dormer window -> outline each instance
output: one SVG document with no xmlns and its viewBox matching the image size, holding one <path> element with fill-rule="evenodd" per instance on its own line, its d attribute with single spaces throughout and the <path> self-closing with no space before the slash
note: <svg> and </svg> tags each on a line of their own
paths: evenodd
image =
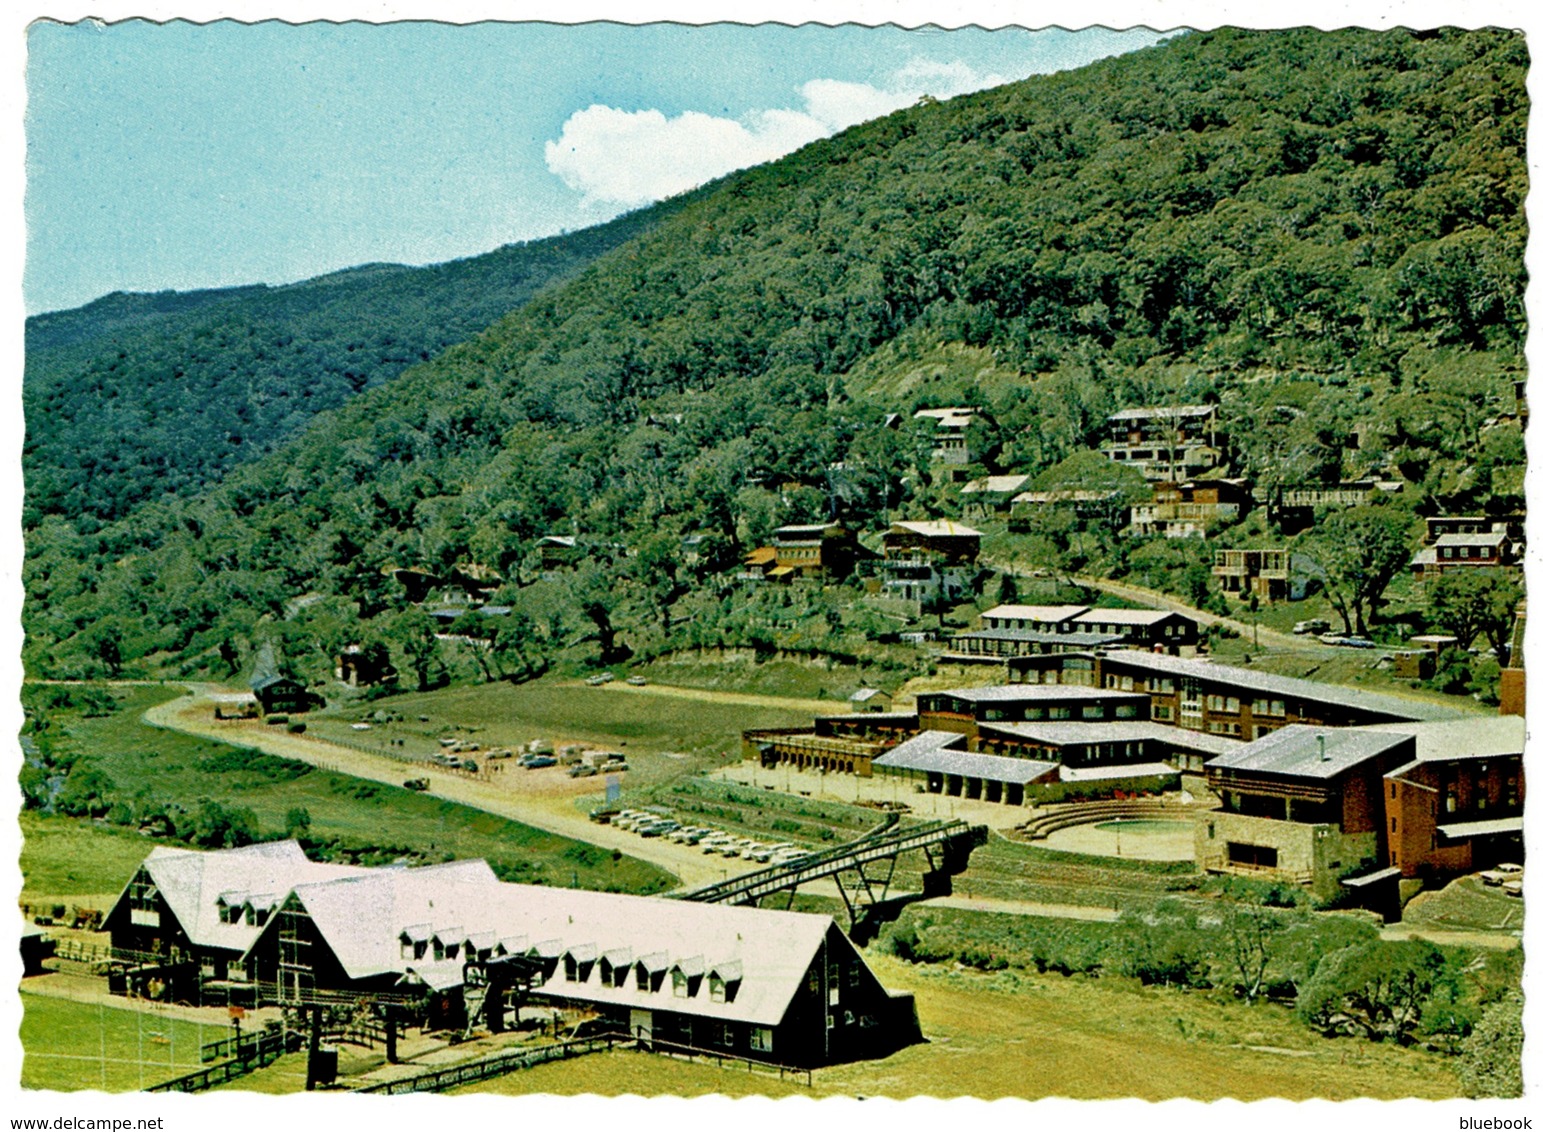
<svg viewBox="0 0 1543 1132">
<path fill-rule="evenodd" d="M 742 980 L 742 967 L 738 961 L 717 965 L 708 975 L 709 996 L 711 1001 L 719 1003 L 730 1003 L 735 1000 Z"/>
</svg>

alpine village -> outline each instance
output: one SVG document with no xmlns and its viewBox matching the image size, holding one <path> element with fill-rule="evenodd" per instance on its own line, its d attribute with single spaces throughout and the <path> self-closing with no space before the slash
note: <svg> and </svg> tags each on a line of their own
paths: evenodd
<svg viewBox="0 0 1543 1132">
<path fill-rule="evenodd" d="M 21 1087 L 34 1090 L 1292 1099 L 1507 1097 L 1521 1092 L 1524 726 L 1526 45 L 1519 31 L 1196 31 L 1080 68 L 907 108 L 603 225 L 429 268 L 373 264 L 293 285 L 109 296 L 26 324 Z"/>
</svg>

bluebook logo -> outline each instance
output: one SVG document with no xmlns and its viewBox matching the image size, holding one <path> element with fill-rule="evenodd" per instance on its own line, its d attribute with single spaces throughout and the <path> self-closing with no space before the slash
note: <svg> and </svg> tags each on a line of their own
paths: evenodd
<svg viewBox="0 0 1543 1132">
<path fill-rule="evenodd" d="M 1532 1128 L 1531 1119 L 1527 1117 L 1513 1118 L 1475 1118 L 1459 1117 L 1459 1132 L 1523 1132 Z"/>
</svg>

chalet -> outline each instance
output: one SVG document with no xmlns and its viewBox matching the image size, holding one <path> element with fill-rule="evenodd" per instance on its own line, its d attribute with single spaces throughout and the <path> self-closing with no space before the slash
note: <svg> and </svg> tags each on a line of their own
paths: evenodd
<svg viewBox="0 0 1543 1132">
<path fill-rule="evenodd" d="M 818 581 L 838 581 L 850 575 L 854 567 L 858 552 L 855 534 L 839 524 L 785 525 L 773 531 L 771 546 L 775 553 L 775 564 L 767 573 L 767 578 L 806 578 Z"/>
<path fill-rule="evenodd" d="M 1027 475 L 996 475 L 979 478 L 966 484 L 960 490 L 962 508 L 966 517 L 982 519 L 1006 515 L 1011 511 L 1014 499 L 1022 492 L 1031 477 Z"/>
<path fill-rule="evenodd" d="M 314 990 L 361 991 L 404 985 L 425 987 L 450 1004 L 449 1018 L 477 1009 L 464 990 L 471 973 L 518 960 L 529 973 L 530 997 L 587 1013 L 647 1045 L 670 1043 L 800 1066 L 818 1066 L 888 1053 L 920 1038 L 913 1000 L 886 991 L 830 916 L 496 882 L 481 862 L 461 862 L 480 868 L 464 878 L 435 878 L 426 870 L 375 869 L 360 877 L 295 887 L 247 951 L 246 964 L 286 999 Z M 501 1028 L 502 1001 L 495 995 L 483 1015 L 493 1028 Z"/>
<path fill-rule="evenodd" d="M 1517 559 L 1511 539 L 1503 530 L 1465 534 L 1445 534 L 1438 537 L 1433 545 L 1419 550 L 1411 561 L 1411 570 L 1417 581 L 1425 581 L 1453 570 L 1478 569 L 1496 569 L 1516 565 Z"/>
<path fill-rule="evenodd" d="M 1416 742 L 1414 735 L 1361 728 L 1332 728 L 1290 725 L 1205 763 L 1206 784 L 1221 798 L 1221 808 L 1196 825 L 1196 861 L 1206 871 L 1282 877 L 1312 888 L 1321 899 L 1337 896 L 1346 875 L 1376 869 L 1387 860 L 1383 776 L 1415 760 Z"/>
<path fill-rule="evenodd" d="M 536 541 L 536 550 L 538 555 L 540 572 L 546 574 L 575 567 L 584 555 L 576 537 L 570 536 L 546 535 Z"/>
<path fill-rule="evenodd" d="M 1130 508 L 1128 494 L 1118 489 L 1082 489 L 1024 490 L 1012 498 L 1008 512 L 1008 529 L 1018 533 L 1031 533 L 1060 513 L 1068 513 L 1081 522 L 1096 522 L 1112 530 L 1119 530 L 1129 524 Z"/>
<path fill-rule="evenodd" d="M 1197 658 L 1183 658 L 1129 649 L 1112 649 L 1099 651 L 1014 657 L 1006 661 L 1010 683 L 1069 685 L 1146 693 L 1152 720 L 1224 737 L 1252 740 L 1291 724 L 1339 727 L 1457 718 L 1458 711 L 1422 700 L 1218 664 Z"/>
<path fill-rule="evenodd" d="M 970 447 L 967 434 L 970 426 L 980 417 L 979 411 L 972 407 L 956 407 L 917 410 L 913 415 L 913 421 L 933 421 L 933 447 L 929 455 L 932 463 L 958 466 L 974 464 L 980 455 Z"/>
<path fill-rule="evenodd" d="M 242 957 L 270 916 L 296 884 L 363 874 L 363 868 L 309 862 L 296 841 L 282 841 L 209 852 L 169 847 L 155 847 L 136 872 L 103 921 L 115 951 L 140 957 L 127 971 L 125 989 L 148 995 L 152 979 L 166 999 L 199 1001 L 202 994 L 219 1001 L 250 987 Z"/>
<path fill-rule="evenodd" d="M 976 566 L 982 537 L 979 531 L 948 520 L 894 522 L 883 537 L 883 559 L 880 565 L 883 591 L 891 596 L 925 604 L 938 599 L 959 600 L 972 590 L 978 572 Z"/>
<path fill-rule="evenodd" d="M 1224 522 L 1235 522 L 1245 517 L 1254 503 L 1246 480 L 1228 479 L 1155 484 L 1151 501 L 1131 505 L 1130 530 L 1135 535 L 1159 535 L 1170 538 L 1204 537 L 1211 527 Z"/>
<path fill-rule="evenodd" d="M 1403 877 L 1433 879 L 1523 859 L 1522 833 L 1525 784 L 1523 761 L 1525 722 L 1520 716 L 1505 716 L 1480 720 L 1399 726 L 1416 734 L 1415 759 L 1389 771 L 1383 778 L 1383 805 L 1387 824 L 1388 866 L 1397 868 Z"/>
<path fill-rule="evenodd" d="M 252 691 L 264 714 L 308 712 L 318 698 L 310 693 L 303 684 L 292 678 L 275 673 L 254 677 L 251 683 Z"/>
<path fill-rule="evenodd" d="M 1424 545 L 1436 545 L 1443 536 L 1453 535 L 1491 534 L 1498 532 L 1506 534 L 1512 543 L 1523 543 L 1525 539 L 1525 515 L 1514 514 L 1500 517 L 1474 516 L 1430 516 L 1425 519 Z"/>
<path fill-rule="evenodd" d="M 1307 577 L 1297 554 L 1285 548 L 1248 548 L 1216 551 L 1211 572 L 1222 592 L 1244 598 L 1252 596 L 1264 601 L 1299 600 L 1306 595 Z"/>
<path fill-rule="evenodd" d="M 1112 460 L 1138 469 L 1147 480 L 1172 482 L 1201 474 L 1222 462 L 1222 438 L 1219 434 L 1216 407 L 1212 405 L 1185 405 L 1169 407 L 1131 408 L 1111 414 L 1107 420 L 1106 437 L 1099 449 Z"/>
<path fill-rule="evenodd" d="M 1402 492 L 1404 484 L 1399 480 L 1366 479 L 1328 484 L 1303 483 L 1276 485 L 1265 497 L 1267 521 L 1286 535 L 1295 534 L 1314 525 L 1318 518 L 1330 510 L 1366 505 L 1381 497 Z"/>
</svg>

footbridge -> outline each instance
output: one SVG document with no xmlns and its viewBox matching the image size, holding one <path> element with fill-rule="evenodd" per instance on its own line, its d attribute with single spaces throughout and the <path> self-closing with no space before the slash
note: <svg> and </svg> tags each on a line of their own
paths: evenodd
<svg viewBox="0 0 1543 1132">
<path fill-rule="evenodd" d="M 846 907 L 851 934 L 859 943 L 871 937 L 880 923 L 897 915 L 907 902 L 952 893 L 952 878 L 966 869 L 971 852 L 988 840 L 988 828 L 956 820 L 931 822 L 904 828 L 883 828 L 854 841 L 798 859 L 676 894 L 675 898 L 700 902 L 758 905 L 772 894 L 785 893 L 788 907 L 800 885 L 827 878 L 833 879 Z M 912 852 L 925 853 L 929 868 L 922 875 L 923 892 L 890 898 L 890 885 L 900 855 Z"/>
</svg>

